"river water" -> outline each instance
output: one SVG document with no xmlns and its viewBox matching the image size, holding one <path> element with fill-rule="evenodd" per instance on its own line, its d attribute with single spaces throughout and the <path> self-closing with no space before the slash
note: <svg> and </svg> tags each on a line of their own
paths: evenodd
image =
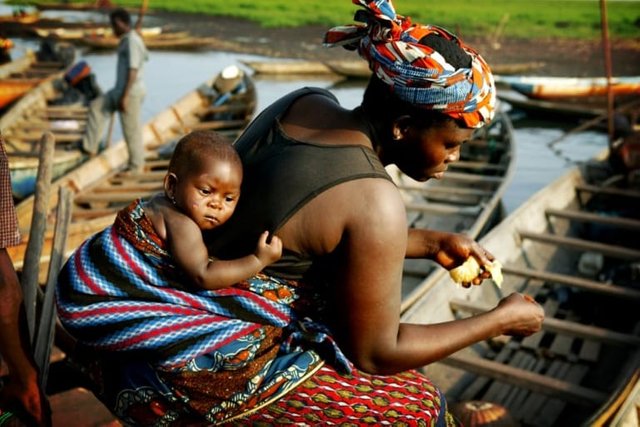
<svg viewBox="0 0 640 427">
<path fill-rule="evenodd" d="M 606 133 L 593 131 L 575 133 L 555 145 L 553 151 L 547 144 L 562 135 L 571 125 L 563 125 L 557 122 L 534 122 L 515 118 L 513 122 L 515 128 L 516 146 L 516 172 L 504 196 L 504 204 L 507 211 L 511 212 L 539 189 L 552 181 L 577 162 L 587 160 L 601 151 L 608 145 Z M 147 94 L 143 106 L 143 122 L 147 120 L 217 73 L 227 65 L 237 64 L 248 72 L 253 72 L 241 61 L 270 60 L 261 56 L 214 51 L 184 52 L 151 51 L 144 72 Z M 328 77 L 295 79 L 269 78 L 256 78 L 258 101 L 256 113 L 287 92 L 303 86 L 330 88 L 344 107 L 351 108 L 357 106 L 361 100 L 364 84 L 335 85 L 336 81 Z M 113 86 L 115 78 L 116 60 L 114 52 L 96 53 L 78 51 L 78 60 L 83 59 L 90 65 L 102 89 L 106 90 Z M 37 41 L 14 39 L 16 46 L 12 52 L 14 57 L 20 56 L 27 48 L 37 49 Z M 114 126 L 114 141 L 120 139 L 121 133 L 119 126 Z M 0 4 L 0 14 L 10 13 L 6 6 Z M 505 104 L 502 108 L 510 108 Z"/>
</svg>

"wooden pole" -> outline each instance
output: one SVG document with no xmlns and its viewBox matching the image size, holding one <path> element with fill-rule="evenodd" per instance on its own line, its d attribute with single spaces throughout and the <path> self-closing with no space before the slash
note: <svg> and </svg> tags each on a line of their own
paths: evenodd
<svg viewBox="0 0 640 427">
<path fill-rule="evenodd" d="M 59 192 L 53 243 L 45 291 L 42 300 L 42 307 L 34 343 L 34 359 L 39 369 L 41 386 L 44 390 L 47 383 L 51 350 L 54 334 L 56 319 L 54 296 L 56 282 L 64 260 L 64 256 L 73 203 L 73 193 L 68 187 L 60 186 Z"/>
<path fill-rule="evenodd" d="M 39 274 L 40 258 L 44 242 L 50 196 L 55 140 L 54 136 L 49 132 L 44 132 L 40 142 L 40 153 L 35 192 L 32 218 L 22 272 L 22 288 L 30 342 L 34 341 L 37 293 L 39 284 Z"/>
<path fill-rule="evenodd" d="M 607 80 L 607 104 L 608 124 L 609 146 L 610 150 L 612 147 L 614 136 L 614 126 L 613 109 L 614 99 L 611 81 L 612 77 L 611 53 L 608 29 L 608 24 L 606 0 L 600 0 L 601 21 L 602 33 L 602 41 L 606 76 Z"/>
</svg>

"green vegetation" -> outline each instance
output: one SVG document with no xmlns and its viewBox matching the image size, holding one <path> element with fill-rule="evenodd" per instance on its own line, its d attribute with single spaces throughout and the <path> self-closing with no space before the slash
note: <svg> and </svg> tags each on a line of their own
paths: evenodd
<svg viewBox="0 0 640 427">
<path fill-rule="evenodd" d="M 422 23 L 431 23 L 446 27 L 464 36 L 475 36 L 495 33 L 503 22 L 502 36 L 528 38 L 568 38 L 591 39 L 600 38 L 600 4 L 598 0 L 450 0 L 444 2 L 431 0 L 394 0 L 394 6 L 398 12 Z M 149 0 L 149 8 L 162 10 L 235 17 L 253 20 L 266 27 L 299 26 L 313 24 L 328 26 L 351 23 L 354 12 L 359 8 L 348 0 L 233 0 L 229 1 L 213 0 Z M 610 36 L 614 38 L 637 38 L 640 33 L 640 1 L 621 1 L 609 0 L 607 10 Z M 134 7 L 140 5 L 141 0 L 111 0 L 120 5 Z M 30 0 L 16 0 L 16 2 L 26 3 Z M 44 0 L 54 2 L 63 0 Z"/>
</svg>

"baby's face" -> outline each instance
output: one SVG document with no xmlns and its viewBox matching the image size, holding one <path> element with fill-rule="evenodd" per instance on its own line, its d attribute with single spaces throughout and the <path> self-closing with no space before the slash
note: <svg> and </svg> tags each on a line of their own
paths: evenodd
<svg viewBox="0 0 640 427">
<path fill-rule="evenodd" d="M 242 179 L 242 171 L 233 162 L 212 158 L 202 159 L 201 167 L 185 175 L 178 176 L 175 194 L 176 203 L 190 218 L 196 222 L 201 230 L 211 230 L 225 223 L 233 214 L 239 198 Z"/>
</svg>

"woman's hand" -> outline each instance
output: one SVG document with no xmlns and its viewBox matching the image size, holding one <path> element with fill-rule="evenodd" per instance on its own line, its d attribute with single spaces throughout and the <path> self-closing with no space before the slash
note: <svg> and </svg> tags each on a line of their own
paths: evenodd
<svg viewBox="0 0 640 427">
<path fill-rule="evenodd" d="M 527 336 L 532 334 L 541 330 L 543 319 L 544 321 L 544 309 L 530 296 L 517 293 L 513 293 L 502 299 L 496 307 L 492 311 L 499 315 L 498 318 L 503 322 L 502 327 L 502 335 Z"/>
<path fill-rule="evenodd" d="M 448 270 L 450 270 L 462 264 L 471 256 L 476 258 L 481 267 L 485 265 L 489 265 L 495 258 L 490 252 L 481 246 L 473 239 L 463 234 L 447 233 L 442 233 L 439 240 L 439 247 L 434 257 L 435 261 Z M 470 283 L 478 286 L 483 280 L 491 277 L 490 272 L 483 268 L 482 273 Z M 468 286 L 470 284 L 463 284 Z"/>
</svg>

